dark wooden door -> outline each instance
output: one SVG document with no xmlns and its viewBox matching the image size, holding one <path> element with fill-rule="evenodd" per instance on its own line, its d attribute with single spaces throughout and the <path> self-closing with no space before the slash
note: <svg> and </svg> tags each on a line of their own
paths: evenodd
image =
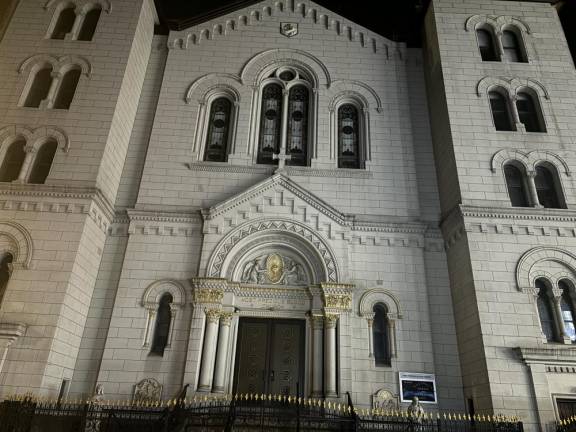
<svg viewBox="0 0 576 432">
<path fill-rule="evenodd" d="M 287 320 L 242 318 L 240 322 L 237 347 L 235 374 L 235 392 L 239 393 L 296 395 L 298 382 L 300 384 L 300 393 L 303 394 L 304 360 L 304 321 L 298 320 Z"/>
<path fill-rule="evenodd" d="M 575 415 L 576 415 L 576 399 L 556 399 L 560 419 L 567 419 Z"/>
</svg>

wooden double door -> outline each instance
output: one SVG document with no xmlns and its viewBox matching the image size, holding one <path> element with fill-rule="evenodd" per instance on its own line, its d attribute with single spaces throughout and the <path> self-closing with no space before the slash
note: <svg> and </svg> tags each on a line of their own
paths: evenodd
<svg viewBox="0 0 576 432">
<path fill-rule="evenodd" d="M 241 318 L 239 324 L 239 328 L 237 341 L 234 392 L 239 393 L 297 395 L 298 385 L 301 396 L 303 393 L 305 320 L 269 319 Z"/>
</svg>

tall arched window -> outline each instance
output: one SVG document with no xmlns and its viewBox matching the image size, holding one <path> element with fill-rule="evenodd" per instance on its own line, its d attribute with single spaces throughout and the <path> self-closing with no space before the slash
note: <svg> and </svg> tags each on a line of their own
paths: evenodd
<svg viewBox="0 0 576 432">
<path fill-rule="evenodd" d="M 524 125 L 527 132 L 545 132 L 545 128 L 543 124 L 539 105 L 533 96 L 527 92 L 518 92 L 516 100 L 516 104 L 520 120 Z"/>
<path fill-rule="evenodd" d="M 77 68 L 74 68 L 65 73 L 62 78 L 59 88 L 54 101 L 53 108 L 58 109 L 69 109 L 70 106 L 74 97 L 81 73 L 81 70 Z"/>
<path fill-rule="evenodd" d="M 570 292 L 570 288 L 569 284 L 565 281 L 559 281 L 558 286 L 562 291 L 560 302 L 562 317 L 566 334 L 569 336 L 572 343 L 576 342 L 576 329 L 574 321 L 575 316 L 574 307 L 572 296 Z"/>
<path fill-rule="evenodd" d="M 28 182 L 32 184 L 44 184 L 51 168 L 52 164 L 58 145 L 55 140 L 49 140 L 41 146 L 36 155 L 34 163 L 29 177 Z"/>
<path fill-rule="evenodd" d="M 26 155 L 25 151 L 26 141 L 22 139 L 18 139 L 9 146 L 4 157 L 4 160 L 0 168 L 0 182 L 11 182 L 18 179 Z"/>
<path fill-rule="evenodd" d="M 45 66 L 37 71 L 34 76 L 25 100 L 24 105 L 26 107 L 38 108 L 42 102 L 47 98 L 52 84 L 52 66 Z"/>
<path fill-rule="evenodd" d="M 271 164 L 275 163 L 273 155 L 278 153 L 280 148 L 281 124 L 282 109 L 283 91 L 281 86 L 277 84 L 270 84 L 264 87 L 262 95 L 262 104 L 260 124 L 260 132 L 259 147 L 257 163 L 266 164 Z"/>
<path fill-rule="evenodd" d="M 535 184 L 539 203 L 546 208 L 562 208 L 560 197 L 556 185 L 555 173 L 552 172 L 552 169 L 539 164 L 536 168 Z"/>
<path fill-rule="evenodd" d="M 52 31 L 50 38 L 53 39 L 65 39 L 66 35 L 72 31 L 76 17 L 75 8 L 72 4 L 62 9 L 59 14 L 55 25 Z"/>
<path fill-rule="evenodd" d="M 504 170 L 507 188 L 512 207 L 530 207 L 526 187 L 525 176 L 522 170 L 516 166 L 510 163 L 509 163 L 504 166 Z"/>
<path fill-rule="evenodd" d="M 205 147 L 204 161 L 226 162 L 228 154 L 229 144 L 232 108 L 232 104 L 230 100 L 224 97 L 220 97 L 213 101 L 211 105 L 210 112 L 208 130 Z"/>
<path fill-rule="evenodd" d="M 151 350 L 151 353 L 162 356 L 169 341 L 171 318 L 172 317 L 171 310 L 171 305 L 173 298 L 170 293 L 165 293 L 161 297 L 157 311 L 155 328 L 154 333 Z"/>
<path fill-rule="evenodd" d="M 77 40 L 84 41 L 91 41 L 95 33 L 98 22 L 102 11 L 100 5 L 95 5 L 92 9 L 85 14 L 84 19 L 82 25 L 78 34 Z"/>
<path fill-rule="evenodd" d="M 373 307 L 374 316 L 372 329 L 373 335 L 373 340 L 375 363 L 379 366 L 391 366 L 391 355 L 389 331 L 388 310 L 386 306 L 379 303 Z"/>
<path fill-rule="evenodd" d="M 308 113 L 309 93 L 307 87 L 298 85 L 291 88 L 289 93 L 288 116 L 287 143 L 287 153 L 292 157 L 289 161 L 289 165 L 300 166 L 307 166 L 308 118 Z"/>
<path fill-rule="evenodd" d="M 13 257 L 11 253 L 6 253 L 2 258 L 0 262 L 0 307 L 1 307 L 3 299 L 5 295 L 7 287 L 11 274 L 11 266 L 10 266 L 13 261 Z"/>
<path fill-rule="evenodd" d="M 360 168 L 360 140 L 359 115 L 357 107 L 352 104 L 344 104 L 338 108 L 338 168 Z"/>
<path fill-rule="evenodd" d="M 526 62 L 525 58 L 524 53 L 520 44 L 519 38 L 515 32 L 511 30 L 505 30 L 502 34 L 502 44 L 505 58 L 511 62 Z"/>
<path fill-rule="evenodd" d="M 499 61 L 500 59 L 497 53 L 495 41 L 493 34 L 490 30 L 481 28 L 476 31 L 479 49 L 481 54 L 482 61 Z"/>
<path fill-rule="evenodd" d="M 552 300 L 549 290 L 549 286 L 543 279 L 538 279 L 534 282 L 538 291 L 537 304 L 540 322 L 543 333 L 548 341 L 553 342 L 559 340 L 559 334 L 554 319 Z"/>
<path fill-rule="evenodd" d="M 509 102 L 504 90 L 493 90 L 489 92 L 490 105 L 493 119 L 496 130 L 501 131 L 511 131 L 515 130 L 511 115 Z"/>
</svg>

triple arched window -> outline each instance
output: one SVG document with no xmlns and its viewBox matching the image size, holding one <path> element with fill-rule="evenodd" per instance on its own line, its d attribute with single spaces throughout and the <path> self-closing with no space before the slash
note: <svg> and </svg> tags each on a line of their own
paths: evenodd
<svg viewBox="0 0 576 432">
<path fill-rule="evenodd" d="M 76 65 L 69 65 L 64 69 L 55 72 L 51 64 L 39 65 L 32 71 L 22 99 L 21 106 L 32 108 L 69 109 L 73 101 L 82 72 L 81 67 Z"/>
<path fill-rule="evenodd" d="M 535 282 L 537 307 L 542 334 L 548 342 L 563 342 L 568 339 L 571 343 L 576 343 L 575 310 L 575 294 L 574 287 L 571 281 L 564 279 L 557 282 L 557 287 L 553 287 L 553 284 L 547 278 L 538 278 Z"/>
<path fill-rule="evenodd" d="M 528 61 L 527 54 L 520 30 L 514 26 L 507 26 L 497 37 L 493 27 L 487 24 L 483 24 L 476 29 L 477 41 L 482 61 L 502 61 L 502 59 L 508 62 L 517 62 L 524 63 Z"/>
<path fill-rule="evenodd" d="M 523 165 L 516 161 L 509 161 L 504 166 L 504 172 L 509 198 L 513 207 L 533 207 L 556 208 L 566 208 L 565 201 L 561 192 L 560 182 L 557 169 L 552 165 L 548 163 L 541 163 L 536 166 L 533 173 L 528 176 Z"/>
<path fill-rule="evenodd" d="M 18 181 L 22 183 L 39 184 L 44 184 L 50 172 L 56 153 L 58 146 L 58 142 L 52 138 L 47 139 L 37 146 L 28 146 L 25 138 L 17 138 L 12 141 L 7 143 L 0 166 L 0 182 L 11 182 Z"/>
<path fill-rule="evenodd" d="M 490 105 L 494 126 L 497 131 L 516 131 L 518 122 L 522 124 L 526 132 L 546 132 L 544 119 L 538 97 L 535 92 L 527 88 L 519 90 L 514 97 L 515 101 L 513 104 L 507 90 L 502 87 L 493 87 L 488 93 Z"/>
<path fill-rule="evenodd" d="M 67 39 L 71 40 L 90 41 L 93 39 L 102 10 L 100 4 L 89 4 L 77 13 L 77 8 L 75 4 L 71 3 L 67 3 L 59 7 L 56 11 L 48 33 L 50 39 L 62 40 Z"/>
</svg>

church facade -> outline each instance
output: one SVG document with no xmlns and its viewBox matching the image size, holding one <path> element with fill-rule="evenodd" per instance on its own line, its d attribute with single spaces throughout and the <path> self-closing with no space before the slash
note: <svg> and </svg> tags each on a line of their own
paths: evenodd
<svg viewBox="0 0 576 432">
<path fill-rule="evenodd" d="M 415 395 L 431 410 L 519 416 L 529 430 L 542 430 L 576 406 L 576 250 L 574 169 L 576 72 L 556 11 L 549 3 L 488 0 L 433 0 L 426 13 L 422 49 L 386 39 L 314 3 L 289 0 L 264 0 L 164 36 L 153 33 L 158 14 L 150 0 L 22 0 L 8 3 L 0 50 L 0 317 L 0 396 L 29 392 L 49 396 L 90 397 L 97 387 L 106 399 L 173 398 L 188 384 L 188 394 L 284 394 L 343 400 L 349 392 L 355 405 L 405 409 Z"/>
</svg>

